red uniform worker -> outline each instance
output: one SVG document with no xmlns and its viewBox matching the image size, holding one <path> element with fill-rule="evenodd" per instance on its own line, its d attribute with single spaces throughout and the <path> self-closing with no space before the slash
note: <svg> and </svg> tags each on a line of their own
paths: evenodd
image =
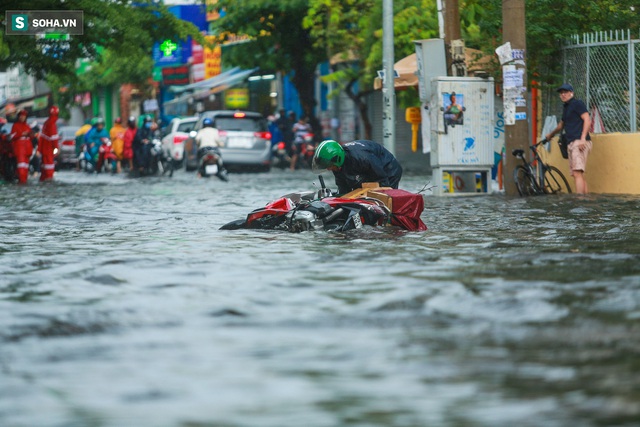
<svg viewBox="0 0 640 427">
<path fill-rule="evenodd" d="M 28 114 L 26 110 L 20 110 L 18 113 L 18 120 L 13 124 L 10 136 L 12 143 L 12 147 L 17 163 L 17 172 L 19 183 L 23 184 L 27 182 L 29 170 L 29 163 L 33 150 L 33 146 L 31 140 L 32 129 L 26 122 L 27 116 Z"/>
<path fill-rule="evenodd" d="M 54 149 L 59 147 L 58 146 L 59 137 L 56 123 L 58 119 L 59 110 L 57 106 L 53 105 L 49 111 L 49 118 L 44 122 L 38 142 L 38 149 L 42 155 L 42 160 L 40 181 L 52 180 L 55 172 Z"/>
</svg>

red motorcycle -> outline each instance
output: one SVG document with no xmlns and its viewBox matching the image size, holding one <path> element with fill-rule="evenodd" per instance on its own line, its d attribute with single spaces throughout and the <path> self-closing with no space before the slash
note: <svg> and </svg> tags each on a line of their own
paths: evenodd
<svg viewBox="0 0 640 427">
<path fill-rule="evenodd" d="M 96 167 L 97 172 L 114 172 L 115 174 L 116 168 L 117 157 L 112 148 L 112 141 L 108 138 L 102 138 L 102 144 L 99 148 L 98 155 L 98 159 Z"/>
<path fill-rule="evenodd" d="M 319 230 L 340 232 L 361 228 L 366 225 L 371 226 L 397 226 L 410 231 L 422 231 L 428 229 L 419 217 L 424 209 L 424 200 L 422 196 L 402 190 L 382 188 L 358 190 L 336 198 L 324 184 L 323 177 L 319 176 L 321 188 L 317 193 L 310 191 L 287 194 L 248 214 L 245 219 L 233 221 L 221 227 L 221 230 L 251 229 L 282 230 L 292 232 Z"/>
</svg>

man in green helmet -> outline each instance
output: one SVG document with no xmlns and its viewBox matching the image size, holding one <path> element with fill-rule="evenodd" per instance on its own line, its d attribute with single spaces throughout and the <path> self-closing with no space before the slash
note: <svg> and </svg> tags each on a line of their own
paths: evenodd
<svg viewBox="0 0 640 427">
<path fill-rule="evenodd" d="M 333 140 L 325 140 L 318 147 L 315 152 L 312 164 L 313 170 L 318 171 L 327 169 L 333 171 L 339 194 L 344 194 L 362 187 L 363 182 L 378 182 L 381 187 L 389 187 L 397 189 L 402 175 L 402 167 L 394 156 L 380 144 L 367 140 L 357 140 L 342 145 Z"/>
</svg>

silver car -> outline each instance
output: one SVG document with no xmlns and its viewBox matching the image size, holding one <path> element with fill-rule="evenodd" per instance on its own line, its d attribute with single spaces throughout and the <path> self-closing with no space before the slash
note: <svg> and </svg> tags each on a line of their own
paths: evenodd
<svg viewBox="0 0 640 427">
<path fill-rule="evenodd" d="M 213 127 L 218 129 L 224 146 L 220 149 L 224 165 L 231 169 L 237 169 L 261 171 L 269 171 L 271 166 L 271 135 L 268 129 L 268 123 L 262 114 L 256 112 L 224 110 L 202 112 L 195 127 L 195 132 L 201 129 L 203 120 L 209 117 L 213 122 Z M 197 168 L 197 148 L 192 135 L 185 143 L 185 150 L 186 166 L 188 170 Z"/>
<path fill-rule="evenodd" d="M 76 147 L 76 132 L 81 128 L 77 126 L 59 126 L 58 131 L 59 139 L 57 156 L 56 157 L 56 167 L 60 169 L 65 168 L 75 167 L 79 153 L 79 148 Z"/>
<path fill-rule="evenodd" d="M 165 133 L 162 139 L 162 145 L 165 152 L 173 161 L 173 167 L 181 167 L 184 157 L 184 143 L 193 129 L 199 117 L 188 117 L 186 118 L 175 118 L 171 120 L 165 130 Z"/>
</svg>

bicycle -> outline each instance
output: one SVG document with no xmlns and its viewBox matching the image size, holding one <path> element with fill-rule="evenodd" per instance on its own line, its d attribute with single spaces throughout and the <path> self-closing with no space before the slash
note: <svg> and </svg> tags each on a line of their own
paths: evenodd
<svg viewBox="0 0 640 427">
<path fill-rule="evenodd" d="M 524 150 L 520 149 L 513 149 L 512 154 L 524 163 L 515 167 L 513 177 L 520 196 L 526 196 L 546 194 L 554 194 L 571 193 L 571 188 L 567 180 L 558 168 L 543 162 L 538 152 L 537 147 L 549 141 L 545 138 L 529 147 L 533 154 L 534 161 L 529 163 L 524 156 Z M 535 161 L 540 166 L 534 166 Z M 541 172 L 538 173 L 538 167 Z"/>
</svg>

